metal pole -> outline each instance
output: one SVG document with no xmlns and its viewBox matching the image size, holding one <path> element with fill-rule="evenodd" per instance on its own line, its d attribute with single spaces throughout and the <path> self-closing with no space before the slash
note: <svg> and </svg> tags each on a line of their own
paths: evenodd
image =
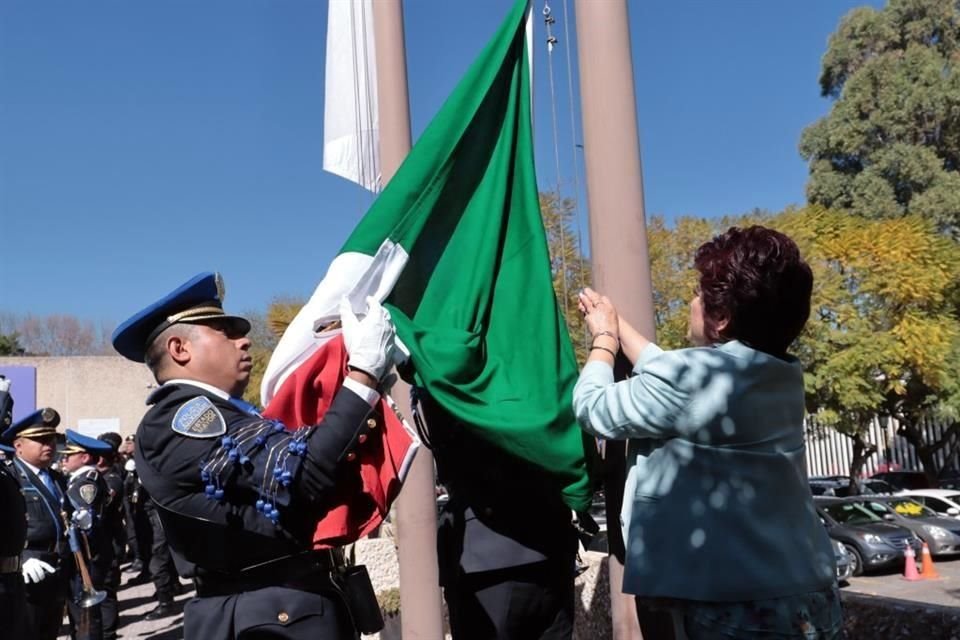
<svg viewBox="0 0 960 640">
<path fill-rule="evenodd" d="M 409 472 L 396 503 L 396 520 L 401 598 L 401 615 L 402 635 L 405 640 L 436 640 L 443 637 L 442 610 L 436 549 L 437 519 L 433 455 L 427 448 L 421 447 Z M 402 5 L 401 0 L 373 0 L 373 12 L 379 110 L 379 143 L 382 184 L 386 185 L 411 149 L 411 139 Z M 400 382 L 392 389 L 395 399 L 402 413 L 408 418 L 412 415 L 407 384 Z"/>
<path fill-rule="evenodd" d="M 594 286 L 613 300 L 620 314 L 649 339 L 655 338 L 652 291 L 646 234 L 642 179 L 628 15 L 626 0 L 575 0 L 589 219 L 591 257 Z M 624 550 L 618 527 L 608 531 L 610 545 L 609 568 L 613 630 L 615 640 L 634 640 L 641 637 L 633 597 L 621 593 Z M 623 443 L 607 442 L 606 455 L 614 475 L 607 483 L 608 522 L 617 523 L 622 498 L 625 468 Z"/>
</svg>

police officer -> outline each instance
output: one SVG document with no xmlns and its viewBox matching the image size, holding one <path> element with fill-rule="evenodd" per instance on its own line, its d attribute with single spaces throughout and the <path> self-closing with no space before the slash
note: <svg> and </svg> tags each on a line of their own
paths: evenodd
<svg viewBox="0 0 960 640">
<path fill-rule="evenodd" d="M 395 331 L 388 313 L 371 298 L 365 316 L 358 321 L 347 308 L 342 315 L 344 340 L 349 356 L 349 374 L 321 422 L 291 431 L 262 417 L 241 399 L 252 369 L 248 320 L 224 313 L 222 279 L 215 273 L 199 275 L 123 323 L 112 336 L 115 349 L 127 358 L 146 363 L 161 386 L 148 399 L 149 408 L 137 431 L 136 469 L 155 502 L 180 573 L 195 580 L 198 597 L 186 604 L 184 630 L 185 638 L 235 638 L 254 629 L 265 636 L 284 638 L 358 638 L 357 631 L 347 603 L 358 590 L 344 594 L 339 581 L 343 554 L 310 550 L 315 522 L 327 511 L 339 483 L 357 474 L 355 449 L 370 436 L 368 417 L 379 398 L 378 381 L 393 359 Z"/>
<path fill-rule="evenodd" d="M 65 499 L 66 486 L 62 476 L 50 468 L 55 458 L 56 428 L 60 420 L 59 414 L 50 407 L 36 411 L 13 424 L 0 436 L 4 443 L 12 442 L 15 452 L 13 463 L 9 468 L 18 482 L 27 508 L 27 542 L 21 556 L 21 572 L 26 585 L 26 605 L 25 610 L 26 636 L 40 640 L 55 640 L 62 620 L 68 581 L 73 573 L 62 512 L 68 509 Z"/>
<path fill-rule="evenodd" d="M 109 454 L 112 450 L 109 444 L 71 430 L 66 429 L 66 445 L 61 465 L 62 470 L 69 475 L 67 486 L 67 497 L 72 507 L 71 526 L 75 528 L 94 590 L 107 592 L 107 598 L 100 605 L 85 607 L 78 603 L 84 594 L 85 587 L 79 574 L 75 574 L 71 584 L 71 593 L 73 597 L 68 600 L 68 611 L 73 628 L 75 640 L 99 640 L 104 637 L 103 626 L 103 608 L 111 609 L 115 627 L 117 595 L 115 590 L 111 593 L 108 586 L 113 557 L 113 547 L 110 530 L 104 517 L 109 501 L 109 488 L 96 466 L 100 455 Z"/>
<path fill-rule="evenodd" d="M 105 590 L 109 596 L 101 605 L 101 611 L 103 626 L 103 636 L 105 640 L 113 640 L 117 635 L 118 613 L 117 593 L 120 583 L 120 564 L 126 547 L 126 534 L 124 524 L 124 489 L 122 471 L 118 462 L 118 450 L 123 441 L 119 433 L 107 432 L 99 435 L 97 439 L 109 445 L 111 450 L 100 455 L 96 468 L 102 477 L 107 488 L 107 495 L 102 518 L 103 524 L 111 543 L 112 552 L 111 564 L 105 584 Z"/>
<path fill-rule="evenodd" d="M 26 507 L 19 485 L 13 474 L 12 463 L 13 448 L 0 443 L 3 459 L 0 463 L 0 520 L 3 524 L 0 528 L 0 611 L 4 612 L 3 626 L 6 630 L 6 637 L 12 640 L 21 640 L 25 638 L 24 614 L 26 606 L 25 587 L 20 571 L 21 553 L 25 545 L 27 528 Z M 12 423 L 13 398 L 9 395 L 10 381 L 0 374 L 0 432 L 5 431 Z"/>
<path fill-rule="evenodd" d="M 139 496 L 142 509 L 149 523 L 151 544 L 148 565 L 149 574 L 155 588 L 155 595 L 158 605 L 144 615 L 144 620 L 154 620 L 173 615 L 177 612 L 174 599 L 181 589 L 177 571 L 158 510 L 145 487 L 139 487 Z"/>
<path fill-rule="evenodd" d="M 135 439 L 133 435 L 128 435 L 121 446 L 121 454 L 124 459 L 123 467 L 124 477 L 124 504 L 127 545 L 132 556 L 132 563 L 127 570 L 139 574 L 127 581 L 128 586 L 143 584 L 150 581 L 149 565 L 151 552 L 151 528 L 148 515 L 143 508 L 146 502 L 145 493 L 141 496 L 142 488 L 134 459 Z"/>
<path fill-rule="evenodd" d="M 422 389 L 414 389 L 429 428 L 429 440 L 435 454 L 439 480 L 450 496 L 438 519 L 438 556 L 441 582 L 450 617 L 453 640 L 570 640 L 573 632 L 575 596 L 574 584 L 578 538 L 570 509 L 562 502 L 560 488 L 551 484 L 542 471 L 510 455 L 479 437 L 474 429 L 452 417 Z"/>
</svg>

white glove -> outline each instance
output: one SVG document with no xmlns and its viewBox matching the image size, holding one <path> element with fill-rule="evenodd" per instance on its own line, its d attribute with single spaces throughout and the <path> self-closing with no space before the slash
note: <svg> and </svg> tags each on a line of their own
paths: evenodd
<svg viewBox="0 0 960 640">
<path fill-rule="evenodd" d="M 38 583 L 45 579 L 48 575 L 54 574 L 55 570 L 50 564 L 35 558 L 28 558 L 22 565 L 21 569 L 24 580 L 26 584 Z"/>
<path fill-rule="evenodd" d="M 93 523 L 93 513 L 88 509 L 81 509 L 74 512 L 71 518 L 72 522 L 82 531 L 87 532 L 91 530 Z"/>
<path fill-rule="evenodd" d="M 124 469 L 128 472 L 132 472 L 136 470 L 136 465 L 135 460 L 132 458 L 126 461 L 124 465 Z"/>
<path fill-rule="evenodd" d="M 361 320 L 356 317 L 347 298 L 341 299 L 340 310 L 342 329 L 349 365 L 374 377 L 380 379 L 393 363 L 395 344 L 395 328 L 388 313 L 375 298 L 367 296 L 366 300 L 368 305 L 367 312 Z"/>
</svg>

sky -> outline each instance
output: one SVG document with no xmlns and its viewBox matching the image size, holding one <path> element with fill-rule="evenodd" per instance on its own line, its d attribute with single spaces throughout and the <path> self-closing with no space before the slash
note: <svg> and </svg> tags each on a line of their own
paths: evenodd
<svg viewBox="0 0 960 640">
<path fill-rule="evenodd" d="M 308 297 L 374 196 L 322 169 L 326 3 L 322 0 L 85 0 L 0 0 L 0 314 L 68 314 L 111 327 L 201 271 L 221 271 L 227 283 L 226 307 L 233 312 L 263 311 L 274 297 Z M 718 216 L 803 203 L 807 166 L 796 150 L 802 129 L 830 111 L 830 102 L 818 94 L 819 61 L 843 14 L 868 0 L 629 0 L 629 16 L 647 216 Z M 415 141 L 507 13 L 513 0 L 404 0 L 412 134 Z M 534 0 L 536 157 L 540 188 L 579 197 L 581 221 L 586 214 L 582 158 L 571 133 L 570 112 L 579 119 L 579 93 L 569 100 L 567 48 L 577 82 L 572 1 L 551 0 L 559 42 L 553 53 L 555 99 L 551 99 L 541 0 Z M 560 173 L 556 171 L 551 105 L 557 106 Z"/>
</svg>

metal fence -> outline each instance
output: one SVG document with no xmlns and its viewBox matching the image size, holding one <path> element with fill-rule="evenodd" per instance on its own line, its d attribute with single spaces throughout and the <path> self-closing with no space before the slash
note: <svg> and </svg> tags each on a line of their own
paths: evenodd
<svg viewBox="0 0 960 640">
<path fill-rule="evenodd" d="M 878 450 L 867 458 L 861 473 L 865 476 L 887 470 L 923 470 L 922 466 L 912 445 L 902 436 L 897 435 L 897 421 L 892 418 L 874 418 L 868 426 L 866 441 L 877 446 Z M 847 475 L 853 458 L 853 439 L 808 419 L 806 427 L 807 453 L 807 471 L 810 476 Z M 950 424 L 927 420 L 922 427 L 929 442 L 941 438 Z M 953 441 L 936 454 L 938 464 L 942 467 L 953 449 L 960 444 L 955 435 Z M 954 458 L 947 473 L 960 474 L 960 461 Z"/>
</svg>

